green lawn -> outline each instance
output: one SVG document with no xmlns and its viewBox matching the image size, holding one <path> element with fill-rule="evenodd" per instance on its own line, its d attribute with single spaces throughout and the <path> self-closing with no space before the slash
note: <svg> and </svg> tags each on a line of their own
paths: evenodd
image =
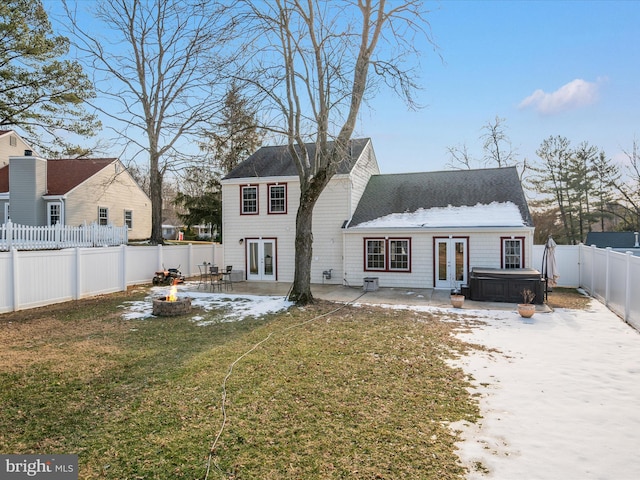
<svg viewBox="0 0 640 480">
<path fill-rule="evenodd" d="M 205 479 L 210 450 L 222 426 L 222 384 L 231 364 L 261 341 L 266 340 L 236 363 L 227 383 L 226 422 L 211 457 L 210 479 L 462 479 L 465 473 L 454 453 L 454 437 L 447 423 L 478 417 L 478 406 L 468 392 L 464 373 L 447 365 L 446 360 L 468 348 L 453 337 L 452 331 L 462 325 L 444 317 L 408 311 L 347 307 L 331 315 L 311 320 L 337 306 L 325 302 L 260 319 L 196 326 L 189 318 L 122 320 L 122 303 L 144 298 L 146 291 L 137 291 L 0 316 L 0 453 L 78 453 L 81 479 Z M 223 312 L 198 312 L 213 320 Z"/>
</svg>

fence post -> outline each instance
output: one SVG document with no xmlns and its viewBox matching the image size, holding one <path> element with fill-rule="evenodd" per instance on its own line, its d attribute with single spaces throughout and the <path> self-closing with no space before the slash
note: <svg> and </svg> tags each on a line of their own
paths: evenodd
<svg viewBox="0 0 640 480">
<path fill-rule="evenodd" d="M 188 269 L 187 269 L 189 278 L 190 277 L 196 274 L 192 271 L 194 262 L 193 261 L 193 244 L 189 242 L 188 247 L 188 257 L 187 255 L 188 261 Z"/>
<path fill-rule="evenodd" d="M 625 292 L 624 321 L 628 323 L 630 319 L 631 301 L 631 260 L 633 253 L 627 250 L 626 255 L 626 269 Z"/>
<path fill-rule="evenodd" d="M 13 238 L 13 224 L 12 222 L 9 218 L 5 225 L 6 227 L 7 250 L 10 251 L 12 250 Z"/>
<path fill-rule="evenodd" d="M 122 291 L 126 292 L 127 288 L 127 246 L 125 245 L 120 245 L 121 255 L 121 269 L 120 267 L 122 278 Z"/>
<path fill-rule="evenodd" d="M 82 277 L 81 272 L 82 270 L 81 265 L 81 261 L 80 248 L 76 246 L 75 251 L 75 279 L 76 283 L 75 288 L 75 300 L 79 300 L 81 298 L 82 290 Z"/>
<path fill-rule="evenodd" d="M 19 308 L 19 257 L 18 250 L 14 248 L 11 248 L 11 262 L 12 294 L 12 311 L 17 311 Z"/>
<path fill-rule="evenodd" d="M 605 274 L 605 304 L 608 308 L 609 305 L 610 289 L 610 255 L 612 251 L 612 247 L 607 247 L 606 250 Z"/>
<path fill-rule="evenodd" d="M 595 270 L 596 247 L 595 245 L 591 245 L 590 249 L 591 257 L 591 267 L 590 290 L 590 295 L 594 298 L 596 293 L 595 290 Z"/>
<path fill-rule="evenodd" d="M 158 244 L 157 247 L 157 271 L 163 270 L 164 269 L 163 264 L 163 257 L 162 244 Z"/>
</svg>

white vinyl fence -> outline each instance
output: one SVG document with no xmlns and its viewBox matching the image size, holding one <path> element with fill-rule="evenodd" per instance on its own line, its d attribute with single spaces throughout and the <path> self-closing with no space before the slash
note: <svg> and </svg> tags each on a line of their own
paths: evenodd
<svg viewBox="0 0 640 480">
<path fill-rule="evenodd" d="M 581 287 L 592 296 L 603 303 L 626 322 L 640 330 L 640 256 L 635 256 L 630 252 L 615 251 L 609 248 L 604 249 L 582 245 L 558 245 L 555 250 L 555 255 L 560 275 L 558 285 L 566 287 Z M 533 267 L 541 270 L 544 246 L 535 245 L 533 255 Z"/>
<path fill-rule="evenodd" d="M 51 226 L 33 226 L 14 224 L 10 220 L 0 226 L 0 251 L 9 251 L 13 248 L 19 250 L 36 250 L 81 247 L 114 246 L 128 244 L 128 226 L 117 227 L 110 225 L 99 225 L 95 224 L 78 226 L 71 226 L 58 224 Z"/>
<path fill-rule="evenodd" d="M 222 265 L 222 247 L 217 244 L 189 244 L 166 246 L 128 246 L 93 248 L 76 248 L 56 250 L 21 251 L 13 249 L 9 252 L 0 252 L 0 313 L 43 306 L 103 294 L 126 290 L 127 286 L 151 282 L 155 272 L 164 268 L 178 268 L 185 276 L 193 276 L 199 273 L 197 265 L 205 261 Z"/>
<path fill-rule="evenodd" d="M 580 286 L 592 296 L 604 303 L 608 308 L 640 331 L 640 256 L 635 256 L 630 252 L 622 253 L 609 248 L 604 249 L 579 245 L 580 259 Z"/>
</svg>

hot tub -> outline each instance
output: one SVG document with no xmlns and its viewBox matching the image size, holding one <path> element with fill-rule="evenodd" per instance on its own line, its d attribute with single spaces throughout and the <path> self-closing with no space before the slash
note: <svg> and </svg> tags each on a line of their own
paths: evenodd
<svg viewBox="0 0 640 480">
<path fill-rule="evenodd" d="M 469 288 L 470 300 L 515 303 L 523 303 L 522 292 L 525 288 L 530 290 L 536 295 L 532 303 L 541 304 L 544 302 L 544 282 L 539 271 L 531 268 L 511 269 L 477 268 L 473 268 L 470 275 Z"/>
</svg>

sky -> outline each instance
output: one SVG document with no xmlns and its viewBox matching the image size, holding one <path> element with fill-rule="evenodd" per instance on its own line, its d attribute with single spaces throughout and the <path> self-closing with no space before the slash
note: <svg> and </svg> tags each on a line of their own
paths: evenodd
<svg viewBox="0 0 640 480">
<path fill-rule="evenodd" d="M 640 137 L 640 0 L 610 1 L 502 1 L 426 0 L 433 46 L 423 38 L 416 46 L 421 53 L 419 68 L 419 90 L 415 100 L 424 107 L 413 112 L 390 90 L 382 89 L 362 108 L 354 137 L 371 137 L 382 174 L 445 170 L 452 161 L 447 149 L 466 147 L 479 166 L 482 155 L 482 127 L 500 117 L 515 152 L 520 160 L 539 161 L 535 150 L 550 136 L 564 136 L 575 146 L 584 141 L 601 149 L 616 163 L 623 164 L 636 136 Z M 52 18 L 58 18 L 57 0 L 44 0 Z M 91 0 L 80 0 L 86 6 L 91 5 Z"/>
<path fill-rule="evenodd" d="M 445 170 L 450 160 L 447 148 L 465 145 L 474 158 L 482 158 L 482 127 L 498 116 L 503 119 L 507 135 L 520 159 L 538 161 L 536 151 L 545 138 L 558 135 L 568 138 L 573 146 L 585 141 L 602 149 L 615 163 L 625 160 L 624 150 L 629 151 L 635 136 L 640 136 L 640 1 L 463 1 L 427 2 L 431 12 L 428 17 L 438 53 L 425 40 L 420 61 L 421 85 L 417 100 L 425 107 L 417 111 L 409 111 L 404 103 L 390 91 L 381 92 L 371 103 L 371 109 L 363 108 L 356 136 L 371 137 L 382 173 Z"/>
<path fill-rule="evenodd" d="M 640 478 L 640 457 L 636 454 L 640 437 L 640 410 L 636 407 L 640 393 L 640 337 L 638 332 L 593 298 L 586 310 L 557 309 L 546 312 L 537 311 L 531 319 L 520 318 L 515 310 L 457 309 L 428 305 L 379 305 L 383 307 L 429 312 L 465 322 L 472 328 L 461 328 L 457 335 L 461 340 L 485 348 L 471 349 L 450 362 L 468 375 L 473 386 L 469 391 L 479 402 L 482 417 L 474 424 L 462 421 L 451 424 L 452 431 L 461 431 L 461 440 L 457 445 L 462 463 L 470 469 L 467 480 L 518 479 L 524 478 L 541 480 L 614 478 L 623 480 Z M 195 281 L 177 286 L 180 294 L 192 297 L 192 303 L 206 310 L 229 307 L 223 321 L 238 321 L 250 316 L 260 316 L 285 310 L 292 305 L 280 296 L 233 295 L 194 291 Z M 152 298 L 167 293 L 168 287 L 154 287 L 147 300 L 122 304 L 122 315 L 135 330 L 136 322 L 151 317 Z M 195 314 L 190 321 L 204 327 L 212 322 Z M 368 303 L 368 296 L 363 296 L 354 306 Z"/>
</svg>

